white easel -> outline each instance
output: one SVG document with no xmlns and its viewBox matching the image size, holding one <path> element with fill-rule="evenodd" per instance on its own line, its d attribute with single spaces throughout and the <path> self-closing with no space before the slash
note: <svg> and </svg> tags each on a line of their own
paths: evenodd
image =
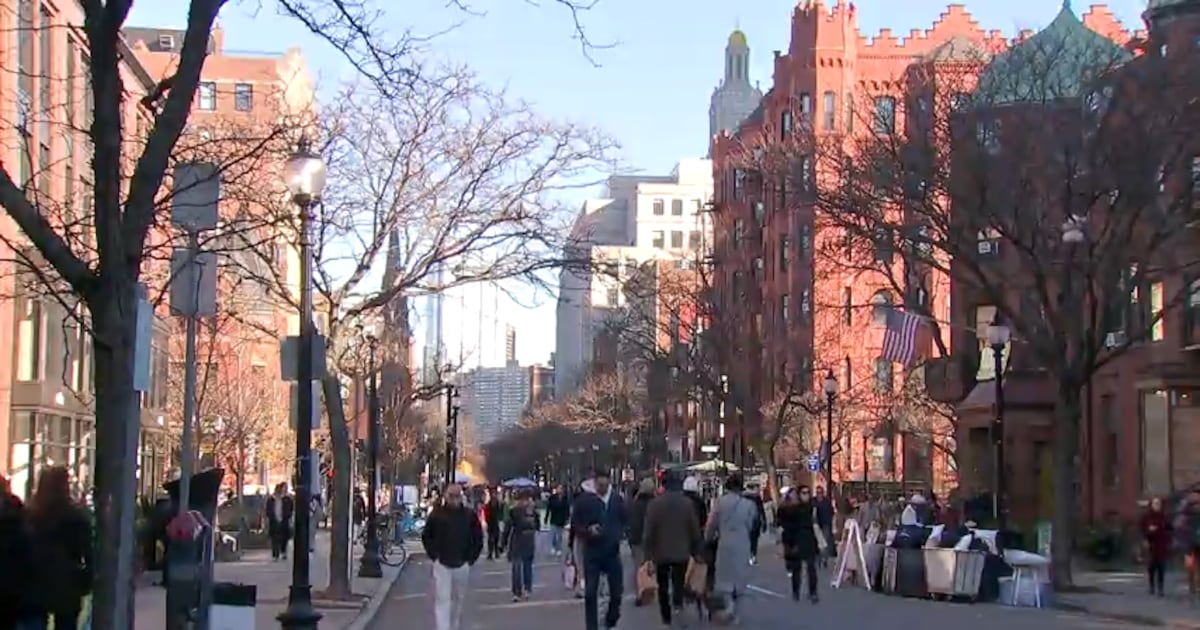
<svg viewBox="0 0 1200 630">
<path fill-rule="evenodd" d="M 867 590 L 872 590 L 863 544 L 862 534 L 855 519 L 848 519 L 844 524 L 844 533 L 838 560 L 838 565 L 830 585 L 834 588 L 839 588 L 847 571 L 854 571 Z"/>
</svg>

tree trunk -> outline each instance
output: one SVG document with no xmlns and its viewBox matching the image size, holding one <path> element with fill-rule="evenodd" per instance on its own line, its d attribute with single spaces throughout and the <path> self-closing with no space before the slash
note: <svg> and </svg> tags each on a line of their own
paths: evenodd
<svg viewBox="0 0 1200 630">
<path fill-rule="evenodd" d="M 346 421 L 341 393 L 341 385 L 336 376 L 330 375 L 321 380 L 330 426 L 329 430 L 334 458 L 333 467 L 334 471 L 331 512 L 332 516 L 331 547 L 329 563 L 329 584 L 325 595 L 330 598 L 345 599 L 352 597 L 349 573 L 351 558 L 350 532 L 352 511 L 351 490 L 351 458 L 350 439 Z"/>
<path fill-rule="evenodd" d="M 1054 505 L 1051 538 L 1051 565 L 1052 575 L 1056 588 L 1070 587 L 1073 583 L 1072 563 L 1074 554 L 1077 507 L 1076 502 L 1077 459 L 1079 448 L 1079 429 L 1081 392 L 1079 388 L 1061 382 L 1058 386 L 1053 441 Z"/>
<path fill-rule="evenodd" d="M 94 375 L 96 427 L 96 444 L 94 472 L 95 539 L 107 543 L 95 545 L 95 564 L 92 607 L 94 611 L 92 626 L 95 630 L 127 630 L 133 627 L 134 536 L 136 497 L 137 451 L 140 428 L 139 394 L 134 390 L 134 346 L 136 334 L 136 285 L 132 280 L 112 274 L 106 284 L 88 302 L 94 338 Z"/>
</svg>

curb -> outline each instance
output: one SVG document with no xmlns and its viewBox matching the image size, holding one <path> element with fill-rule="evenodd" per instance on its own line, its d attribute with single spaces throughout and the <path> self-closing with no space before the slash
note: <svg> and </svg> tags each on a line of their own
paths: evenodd
<svg viewBox="0 0 1200 630">
<path fill-rule="evenodd" d="M 365 630 L 370 623 L 377 617 L 383 606 L 392 587 L 400 578 L 411 559 L 411 555 L 409 555 L 390 579 L 382 579 L 374 592 L 355 618 L 344 630 Z"/>
<path fill-rule="evenodd" d="M 1172 619 L 1159 616 L 1139 613 L 1124 613 L 1098 610 L 1082 605 L 1059 601 L 1055 608 L 1096 618 L 1150 627 L 1162 627 L 1180 630 L 1200 630 L 1200 621 L 1184 619 Z"/>
</svg>

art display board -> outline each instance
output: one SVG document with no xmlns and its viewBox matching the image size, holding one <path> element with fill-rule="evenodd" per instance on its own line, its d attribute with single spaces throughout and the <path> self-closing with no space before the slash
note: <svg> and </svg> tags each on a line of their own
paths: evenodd
<svg viewBox="0 0 1200 630">
<path fill-rule="evenodd" d="M 838 564 L 831 583 L 832 588 L 839 588 L 844 578 L 848 572 L 852 572 L 867 590 L 872 590 L 870 577 L 867 573 L 867 565 L 863 544 L 863 536 L 855 519 L 848 519 L 844 524 L 842 541 L 839 547 Z"/>
</svg>

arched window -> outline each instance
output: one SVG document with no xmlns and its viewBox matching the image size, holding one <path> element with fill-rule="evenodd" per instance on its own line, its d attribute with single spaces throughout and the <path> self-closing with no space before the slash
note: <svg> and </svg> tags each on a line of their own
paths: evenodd
<svg viewBox="0 0 1200 630">
<path fill-rule="evenodd" d="M 871 302 L 871 320 L 873 325 L 882 326 L 886 326 L 888 316 L 891 311 L 893 303 L 891 292 L 885 290 L 881 290 L 872 295 Z"/>
</svg>

